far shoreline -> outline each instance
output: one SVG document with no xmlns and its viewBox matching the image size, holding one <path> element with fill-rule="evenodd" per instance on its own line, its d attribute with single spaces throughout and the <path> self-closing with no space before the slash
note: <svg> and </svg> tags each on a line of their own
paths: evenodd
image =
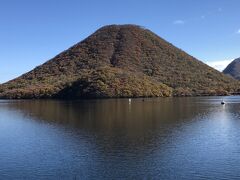
<svg viewBox="0 0 240 180">
<path fill-rule="evenodd" d="M 240 93 L 233 93 L 235 94 L 225 95 L 203 95 L 185 96 L 174 96 L 152 97 L 107 97 L 89 98 L 0 98 L 1 102 L 3 100 L 12 101 L 10 100 L 14 101 L 29 100 L 29 101 L 34 100 L 43 100 L 66 101 L 78 101 L 85 100 L 83 101 L 90 100 L 103 100 L 120 99 L 136 99 L 138 100 L 145 99 L 143 100 L 148 99 L 167 98 L 188 98 L 205 97 L 225 97 L 236 96 L 240 96 Z"/>
</svg>

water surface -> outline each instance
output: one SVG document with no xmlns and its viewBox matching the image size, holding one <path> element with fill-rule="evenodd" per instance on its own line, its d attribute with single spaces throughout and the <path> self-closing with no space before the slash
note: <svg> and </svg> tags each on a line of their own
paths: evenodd
<svg viewBox="0 0 240 180">
<path fill-rule="evenodd" d="M 52 101 L 48 100 L 14 101 L 0 101 L 0 179 L 240 179 L 240 96 L 224 97 L 227 104 L 223 106 L 220 104 L 222 97 L 173 98 L 137 99 L 132 99 L 131 103 L 126 99 L 88 100 L 78 101 Z"/>
</svg>

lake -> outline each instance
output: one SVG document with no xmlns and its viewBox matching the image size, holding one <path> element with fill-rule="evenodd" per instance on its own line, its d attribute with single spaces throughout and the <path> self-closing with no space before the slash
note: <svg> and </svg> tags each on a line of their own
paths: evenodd
<svg viewBox="0 0 240 180">
<path fill-rule="evenodd" d="M 30 100 L 9 101 L 0 100 L 0 179 L 171 179 L 240 179 L 240 96 L 234 96 L 224 97 L 161 98 L 137 99 L 132 99 L 131 103 L 126 99 L 85 100 L 77 101 Z M 220 104 L 222 98 L 226 101 L 226 105 Z"/>
</svg>

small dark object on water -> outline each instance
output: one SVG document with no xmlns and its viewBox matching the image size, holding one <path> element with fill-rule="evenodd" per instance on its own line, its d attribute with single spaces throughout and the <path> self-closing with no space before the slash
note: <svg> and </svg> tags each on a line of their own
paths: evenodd
<svg viewBox="0 0 240 180">
<path fill-rule="evenodd" d="M 223 106 L 225 103 L 225 101 L 222 100 L 221 103 Z"/>
</svg>

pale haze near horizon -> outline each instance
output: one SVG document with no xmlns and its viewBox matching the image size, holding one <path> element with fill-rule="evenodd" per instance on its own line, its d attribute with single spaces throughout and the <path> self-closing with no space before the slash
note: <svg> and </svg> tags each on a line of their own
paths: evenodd
<svg viewBox="0 0 240 180">
<path fill-rule="evenodd" d="M 207 62 L 209 61 L 205 62 L 207 65 L 208 65 L 221 72 L 233 61 L 233 59 L 231 60 L 224 60 L 220 61 L 222 60 L 218 61 L 213 61 Z"/>
</svg>

